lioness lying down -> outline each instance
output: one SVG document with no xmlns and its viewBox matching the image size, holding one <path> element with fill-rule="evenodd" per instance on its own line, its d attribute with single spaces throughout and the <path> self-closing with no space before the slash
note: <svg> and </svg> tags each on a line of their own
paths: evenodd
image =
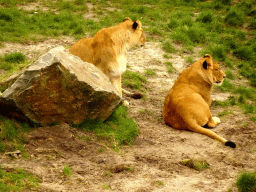
<svg viewBox="0 0 256 192">
<path fill-rule="evenodd" d="M 121 76 L 124 71 L 125 73 L 127 61 L 126 54 L 129 49 L 134 46 L 140 47 L 144 45 L 146 39 L 144 35 L 141 27 L 141 23 L 139 20 L 134 22 L 127 16 L 123 21 L 123 22 L 115 26 L 107 28 L 103 28 L 96 33 L 94 37 L 90 38 L 85 38 L 81 39 L 72 46 L 69 50 L 70 53 L 79 57 L 84 61 L 88 62 L 93 64 L 106 74 L 106 75 L 117 90 L 122 96 L 121 80 Z M 123 91 L 127 94 L 135 98 L 139 98 L 142 96 L 136 94 L 134 95 L 126 91 Z"/>
<path fill-rule="evenodd" d="M 218 135 L 212 131 L 202 127 L 203 126 L 207 126 L 210 128 L 216 127 L 220 123 L 220 119 L 217 117 L 212 117 L 210 110 L 210 106 L 212 101 L 210 98 L 211 87 L 214 83 L 221 84 L 225 77 L 225 73 L 220 69 L 219 64 L 213 61 L 211 56 L 207 54 L 201 59 L 190 66 L 190 67 L 183 71 L 167 95 L 164 104 L 163 113 L 163 117 L 166 123 L 175 129 L 185 129 L 200 133 L 222 142 L 227 146 L 234 148 L 236 147 L 236 144 Z"/>
</svg>

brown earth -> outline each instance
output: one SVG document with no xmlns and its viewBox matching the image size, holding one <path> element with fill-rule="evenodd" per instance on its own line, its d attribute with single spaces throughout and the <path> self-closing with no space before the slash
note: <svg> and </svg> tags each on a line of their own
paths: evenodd
<svg viewBox="0 0 256 192">
<path fill-rule="evenodd" d="M 164 99 L 167 93 L 182 70 L 190 64 L 185 61 L 185 56 L 193 56 L 197 61 L 199 48 L 195 48 L 194 53 L 187 54 L 183 53 L 183 57 L 177 54 L 171 54 L 171 58 L 167 59 L 163 57 L 163 52 L 159 43 L 147 42 L 145 47 L 132 50 L 128 53 L 128 60 L 129 70 L 144 74 L 147 69 L 151 69 L 157 74 L 147 77 L 147 82 L 144 86 L 146 99 L 138 100 L 126 98 L 130 103 L 129 114 L 139 124 L 139 134 L 135 141 L 133 146 L 122 146 L 120 152 L 114 151 L 100 142 L 89 132 L 85 133 L 66 124 L 52 127 L 42 127 L 34 130 L 27 134 L 27 142 L 25 147 L 31 158 L 26 159 L 22 158 L 11 158 L 5 155 L 0 154 L 0 162 L 3 168 L 22 168 L 34 174 L 43 180 L 38 191 L 61 191 L 71 192 L 96 191 L 145 192 L 151 191 L 176 192 L 218 192 L 237 191 L 234 185 L 237 175 L 243 170 L 255 170 L 256 166 L 256 134 L 255 130 L 256 124 L 236 106 L 225 109 L 233 112 L 220 118 L 222 122 L 213 130 L 220 135 L 238 144 L 236 149 L 229 148 L 206 136 L 191 132 L 175 130 L 165 124 L 161 116 Z M 0 54 L 17 51 L 23 52 L 29 60 L 35 59 L 47 46 L 58 45 L 70 46 L 75 40 L 68 38 L 61 40 L 48 40 L 37 44 L 23 45 L 8 43 L 5 48 L 1 48 Z M 185 159 L 196 159 L 208 161 L 210 168 L 201 172 L 178 163 Z M 212 97 L 218 100 L 226 100 L 230 94 L 219 93 L 215 91 Z M 166 61 L 170 61 L 177 70 L 172 74 L 167 73 Z M 64 177 L 63 170 L 64 166 L 70 166 L 73 174 L 69 177 Z M 214 116 L 225 110 L 222 108 L 211 107 Z"/>
</svg>

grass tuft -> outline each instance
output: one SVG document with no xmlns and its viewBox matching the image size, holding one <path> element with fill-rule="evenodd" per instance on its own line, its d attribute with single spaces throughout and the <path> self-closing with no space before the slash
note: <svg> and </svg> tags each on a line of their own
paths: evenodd
<svg viewBox="0 0 256 192">
<path fill-rule="evenodd" d="M 5 55 L 3 58 L 4 61 L 8 63 L 17 63 L 24 62 L 26 58 L 25 55 L 19 52 L 14 52 L 16 53 L 6 54 Z"/>
<path fill-rule="evenodd" d="M 63 169 L 63 176 L 69 178 L 72 174 L 72 168 L 69 166 L 65 166 Z"/>
<path fill-rule="evenodd" d="M 249 172 L 245 171 L 243 172 L 239 175 L 237 179 L 236 184 L 237 187 L 239 192 L 251 192 L 256 191 L 256 173 L 254 172 Z"/>
<path fill-rule="evenodd" d="M 129 118 L 127 114 L 127 107 L 123 106 L 120 106 L 120 107 L 116 109 L 108 119 L 104 122 L 97 119 L 91 119 L 85 120 L 85 121 L 78 125 L 72 125 L 82 130 L 87 131 L 85 130 L 93 131 L 99 137 L 107 139 L 111 144 L 113 148 L 117 148 L 121 145 L 125 144 L 130 145 L 133 143 L 134 139 L 138 134 L 138 126 L 135 121 Z"/>
<path fill-rule="evenodd" d="M 214 18 L 214 14 L 212 12 L 206 11 L 202 11 L 204 12 L 201 12 L 198 16 L 196 20 L 203 23 L 211 23 L 212 22 Z"/>
<path fill-rule="evenodd" d="M 174 46 L 172 45 L 171 41 L 165 41 L 162 45 L 163 50 L 167 52 L 168 53 L 172 53 L 176 52 L 176 50 Z"/>
<path fill-rule="evenodd" d="M 229 11 L 226 15 L 224 19 L 224 20 L 227 24 L 232 26 L 235 27 L 242 25 L 244 21 L 245 17 L 244 13 L 239 9 L 236 7 L 231 7 Z"/>
<path fill-rule="evenodd" d="M 10 191 L 22 191 L 31 190 L 33 191 L 38 189 L 39 187 L 40 179 L 36 177 L 30 173 L 25 172 L 23 169 L 8 169 L 8 171 L 5 171 L 0 165 L 0 187 L 1 191 L 5 192 Z"/>
<path fill-rule="evenodd" d="M 128 86 L 129 87 L 139 90 L 143 89 L 142 88 L 143 83 L 146 83 L 146 77 L 143 76 L 138 73 L 129 71 L 130 70 L 126 70 L 124 74 L 122 76 L 124 80 L 123 81 L 124 85 Z"/>
<path fill-rule="evenodd" d="M 199 171 L 203 171 L 203 170 L 211 168 L 210 167 L 210 165 L 204 160 L 187 159 L 186 159 L 182 161 L 181 160 L 180 164 L 194 169 Z"/>
</svg>

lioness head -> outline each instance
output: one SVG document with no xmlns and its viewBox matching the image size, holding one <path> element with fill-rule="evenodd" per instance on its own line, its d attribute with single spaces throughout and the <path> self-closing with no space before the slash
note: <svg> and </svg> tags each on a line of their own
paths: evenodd
<svg viewBox="0 0 256 192">
<path fill-rule="evenodd" d="M 146 42 L 146 38 L 144 34 L 143 33 L 142 25 L 140 21 L 138 20 L 133 22 L 129 17 L 126 17 L 123 21 L 123 22 L 127 22 L 129 26 L 129 27 L 133 32 L 133 37 L 131 37 L 135 40 L 133 41 L 138 41 L 135 44 L 136 47 L 140 47 L 144 46 L 145 42 Z"/>
<path fill-rule="evenodd" d="M 208 54 L 207 54 L 204 56 L 203 69 L 207 75 L 207 79 L 205 79 L 207 82 L 210 81 L 209 83 L 214 84 L 212 83 L 216 83 L 220 85 L 221 85 L 226 76 L 226 75 L 220 68 L 219 64 L 217 62 L 213 61 L 212 57 Z"/>
</svg>

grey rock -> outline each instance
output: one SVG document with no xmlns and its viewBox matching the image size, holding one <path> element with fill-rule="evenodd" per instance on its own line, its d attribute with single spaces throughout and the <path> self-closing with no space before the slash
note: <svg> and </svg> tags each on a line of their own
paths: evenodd
<svg viewBox="0 0 256 192">
<path fill-rule="evenodd" d="M 121 97 L 104 73 L 92 64 L 84 62 L 79 58 L 71 54 L 62 47 L 57 47 L 52 49 L 47 53 L 43 55 L 33 64 L 19 76 L 15 82 L 7 89 L 2 94 L 0 98 L 0 104 L 6 105 L 15 106 L 25 114 L 29 118 L 33 121 L 45 125 L 55 123 L 79 124 L 85 119 L 98 119 L 103 120 L 107 119 L 116 108 L 120 105 L 122 101 Z"/>
</svg>

